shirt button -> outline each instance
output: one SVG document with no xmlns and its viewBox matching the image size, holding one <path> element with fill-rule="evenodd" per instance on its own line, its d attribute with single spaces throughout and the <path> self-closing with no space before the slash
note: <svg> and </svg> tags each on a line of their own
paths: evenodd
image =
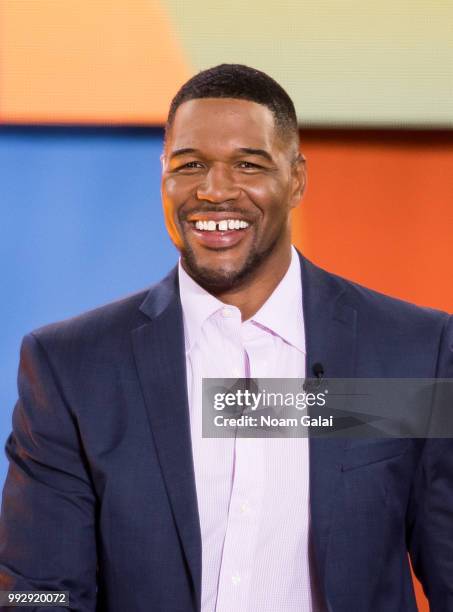
<svg viewBox="0 0 453 612">
<path fill-rule="evenodd" d="M 231 576 L 232 585 L 239 586 L 240 582 L 241 582 L 241 578 L 239 574 L 237 573 L 236 573 Z"/>
<path fill-rule="evenodd" d="M 232 372 L 233 376 L 238 378 L 241 377 L 241 372 L 239 368 L 234 368 Z"/>
<path fill-rule="evenodd" d="M 251 509 L 250 505 L 248 501 L 246 501 L 241 504 L 240 509 L 242 514 L 249 514 L 251 510 Z"/>
<path fill-rule="evenodd" d="M 234 309 L 230 308 L 224 307 L 221 312 L 223 317 L 228 318 L 234 317 L 235 313 Z"/>
</svg>

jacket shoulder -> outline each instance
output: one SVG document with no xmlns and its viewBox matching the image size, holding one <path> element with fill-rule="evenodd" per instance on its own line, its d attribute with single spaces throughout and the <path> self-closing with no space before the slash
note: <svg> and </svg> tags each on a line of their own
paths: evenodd
<svg viewBox="0 0 453 612">
<path fill-rule="evenodd" d="M 139 325 L 141 321 L 146 321 L 146 317 L 138 310 L 149 292 L 149 288 L 82 313 L 76 316 L 49 324 L 36 329 L 31 332 L 34 337 L 40 341 L 45 343 L 60 339 L 89 338 L 111 334 L 121 329 L 129 330 Z"/>
<path fill-rule="evenodd" d="M 453 317 L 443 311 L 417 305 L 382 293 L 322 269 L 309 262 L 304 262 L 306 272 L 309 279 L 308 285 L 316 285 L 316 292 L 321 292 L 333 317 L 346 321 L 353 322 L 357 339 L 358 361 L 363 372 L 378 371 L 390 376 L 413 377 L 451 376 L 453 364 Z"/>
<path fill-rule="evenodd" d="M 65 361 L 69 355 L 93 359 L 97 355 L 101 355 L 104 360 L 124 353 L 125 348 L 130 346 L 131 334 L 133 330 L 146 324 L 163 309 L 177 294 L 177 279 L 176 268 L 173 268 L 166 277 L 148 288 L 73 317 L 38 328 L 30 333 L 44 349 Z"/>
<path fill-rule="evenodd" d="M 449 317 L 448 313 L 441 310 L 415 304 L 405 300 L 388 295 L 326 270 L 306 260 L 306 264 L 318 275 L 322 277 L 323 281 L 335 289 L 341 301 L 355 308 L 368 310 L 376 316 L 381 316 L 388 320 L 408 321 L 445 322 Z"/>
</svg>

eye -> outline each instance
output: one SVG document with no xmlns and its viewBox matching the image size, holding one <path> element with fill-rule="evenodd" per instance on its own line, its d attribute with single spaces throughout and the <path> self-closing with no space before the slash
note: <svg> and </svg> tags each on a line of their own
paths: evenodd
<svg viewBox="0 0 453 612">
<path fill-rule="evenodd" d="M 203 166 L 200 162 L 196 161 L 191 161 L 183 164 L 173 169 L 174 172 L 187 172 L 185 173 L 192 172 L 204 167 Z"/>
<path fill-rule="evenodd" d="M 241 169 L 250 169 L 257 170 L 262 169 L 262 166 L 259 165 L 248 161 L 242 161 L 238 164 Z"/>
<path fill-rule="evenodd" d="M 201 163 L 196 161 L 190 161 L 192 162 L 188 162 L 182 166 L 180 167 L 183 168 L 193 168 L 202 167 Z"/>
</svg>

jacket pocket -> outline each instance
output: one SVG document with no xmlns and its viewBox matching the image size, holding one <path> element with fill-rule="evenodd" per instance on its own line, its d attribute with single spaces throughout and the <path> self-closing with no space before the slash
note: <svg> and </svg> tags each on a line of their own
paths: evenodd
<svg viewBox="0 0 453 612">
<path fill-rule="evenodd" d="M 380 440 L 352 441 L 345 449 L 343 461 L 341 467 L 341 471 L 347 471 L 380 462 L 388 460 L 401 455 L 409 448 L 410 443 L 410 439 L 378 439 Z"/>
</svg>

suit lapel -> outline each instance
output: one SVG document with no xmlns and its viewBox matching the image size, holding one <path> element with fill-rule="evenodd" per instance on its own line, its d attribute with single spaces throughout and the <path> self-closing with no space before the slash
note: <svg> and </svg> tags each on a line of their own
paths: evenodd
<svg viewBox="0 0 453 612">
<path fill-rule="evenodd" d="M 186 374 L 183 321 L 177 281 L 177 273 L 175 268 L 164 281 L 151 290 L 140 309 L 151 318 L 150 322 L 133 331 L 132 335 L 135 358 L 147 410 L 151 431 L 156 447 L 175 521 L 191 576 L 195 597 L 195 605 L 198 610 L 200 603 L 201 573 L 201 541 L 191 443 Z"/>
<path fill-rule="evenodd" d="M 306 376 L 313 376 L 313 365 L 318 362 L 323 365 L 325 378 L 349 378 L 354 375 L 357 313 L 355 309 L 347 304 L 347 298 L 344 281 L 318 268 L 301 256 L 304 319 L 307 351 L 306 366 Z M 339 438 L 310 438 L 310 501 L 312 536 L 321 584 L 325 583 L 325 569 L 329 536 L 334 510 L 335 492 L 340 483 L 342 457 L 346 440 Z"/>
</svg>

